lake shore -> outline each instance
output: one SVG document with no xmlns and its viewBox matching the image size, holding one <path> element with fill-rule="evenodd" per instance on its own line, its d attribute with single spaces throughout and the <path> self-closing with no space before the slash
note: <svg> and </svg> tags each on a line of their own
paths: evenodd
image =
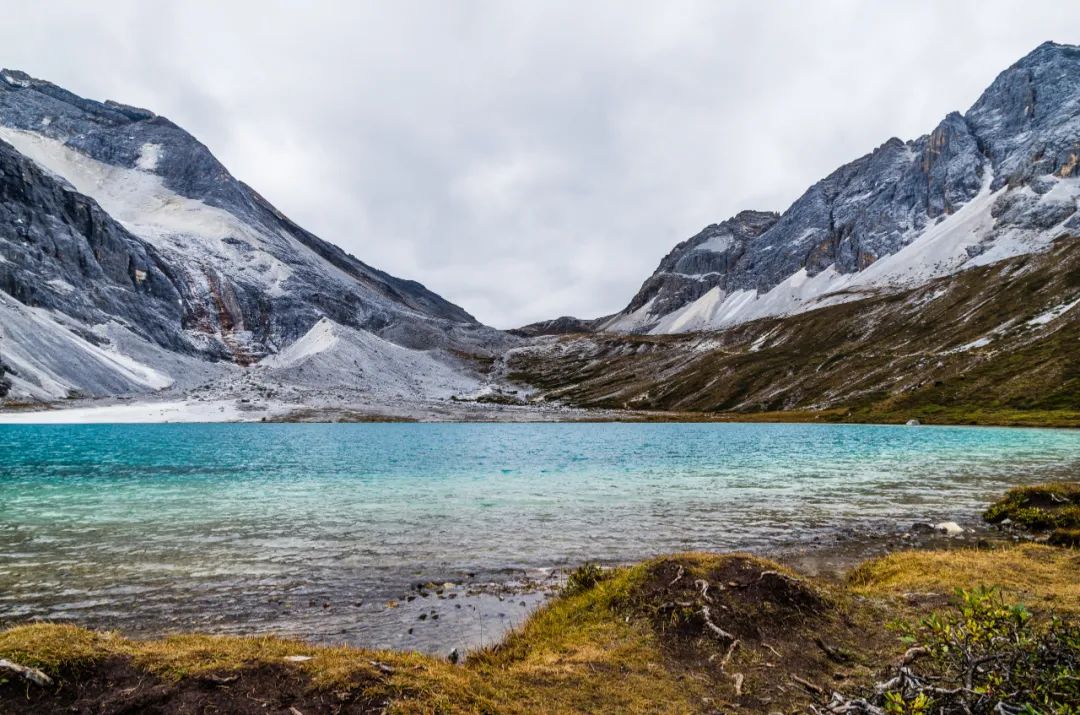
<svg viewBox="0 0 1080 715">
<path fill-rule="evenodd" d="M 1031 544 L 1006 544 L 999 540 L 952 541 L 942 550 L 935 534 L 924 545 L 849 566 L 857 549 L 822 550 L 793 559 L 823 559 L 843 571 L 815 574 L 747 555 L 677 554 L 605 571 L 576 570 L 565 587 L 520 627 L 485 648 L 447 658 L 400 652 L 320 645 L 271 637 L 177 635 L 163 640 L 129 640 L 118 635 L 53 624 L 31 625 L 0 631 L 0 657 L 30 672 L 0 679 L 0 703 L 11 713 L 197 712 L 208 708 L 237 713 L 360 713 L 393 712 L 501 713 L 626 712 L 639 713 L 802 712 L 836 698 L 858 698 L 904 657 L 906 647 L 885 624 L 894 619 L 911 621 L 948 607 L 954 588 L 973 589 L 991 579 L 1002 579 L 1007 598 L 1026 601 L 1037 612 L 1080 613 L 1080 585 L 1075 581 L 1076 551 Z"/>
<path fill-rule="evenodd" d="M 984 539 L 977 515 L 994 495 L 1013 484 L 1075 474 L 1079 444 L 1069 431 L 814 425 L 648 424 L 540 425 L 222 425 L 141 425 L 13 426 L 0 430 L 7 477 L 0 484 L 6 526 L 0 530 L 0 626 L 42 619 L 147 638 L 194 631 L 226 635 L 270 633 L 308 641 L 421 652 L 440 656 L 493 643 L 559 592 L 567 570 L 586 561 L 620 567 L 663 553 L 748 551 L 832 581 L 861 560 L 914 546 L 950 548 Z M 955 520 L 966 531 L 955 537 L 938 536 L 926 525 Z"/>
<path fill-rule="evenodd" d="M 94 424 L 282 422 L 291 423 L 422 422 L 490 422 L 513 423 L 553 422 L 756 423 L 903 424 L 913 421 L 924 425 L 943 425 L 1080 428 L 1080 410 L 995 410 L 948 405 L 898 412 L 842 407 L 826 409 L 754 412 L 699 412 L 590 408 L 552 403 L 502 404 L 488 401 L 452 400 L 351 401 L 298 404 L 244 397 L 224 399 L 178 396 L 149 400 L 112 398 L 96 400 L 79 399 L 50 403 L 9 403 L 0 405 L 0 424 Z"/>
<path fill-rule="evenodd" d="M 542 567 L 485 573 L 416 572 L 412 582 L 375 600 L 359 600 L 347 593 L 282 592 L 250 604 L 244 614 L 218 613 L 208 598 L 197 615 L 177 601 L 154 611 L 117 609 L 87 603 L 93 608 L 54 611 L 48 622 L 119 632 L 134 638 L 159 638 L 195 631 L 217 635 L 273 635 L 326 644 L 365 645 L 365 637 L 356 635 L 358 621 L 375 630 L 379 647 L 444 656 L 452 652 L 465 653 L 497 643 L 562 592 L 573 567 Z M 932 523 L 880 524 L 841 528 L 809 540 L 794 540 L 755 552 L 803 574 L 830 583 L 841 584 L 849 572 L 863 562 L 890 554 L 921 549 L 946 550 L 1008 545 L 1013 539 L 966 515 L 950 534 Z M 0 617 L 0 629 L 26 623 L 27 617 Z M 598 564 L 605 568 L 626 568 L 635 562 L 611 561 Z M 29 622 L 43 620 L 33 615 Z"/>
</svg>

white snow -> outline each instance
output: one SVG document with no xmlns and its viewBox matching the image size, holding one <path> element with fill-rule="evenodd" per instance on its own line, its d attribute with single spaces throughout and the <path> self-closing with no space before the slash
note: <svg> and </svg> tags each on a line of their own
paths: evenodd
<svg viewBox="0 0 1080 715">
<path fill-rule="evenodd" d="M 11 75 L 4 73 L 3 78 L 8 84 L 24 88 L 30 87 L 31 83 L 27 80 L 23 80 L 15 78 Z"/>
<path fill-rule="evenodd" d="M 120 167 L 97 161 L 55 140 L 36 133 L 0 126 L 0 137 L 47 171 L 65 180 L 77 191 L 94 199 L 108 213 L 133 233 L 163 251 L 183 256 L 184 262 L 197 271 L 201 265 L 212 267 L 227 275 L 243 275 L 253 283 L 264 286 L 271 295 L 280 295 L 292 270 L 269 251 L 272 241 L 281 239 L 266 235 L 241 221 L 229 212 L 180 195 L 165 187 L 162 177 L 141 169 L 155 164 L 160 154 L 156 144 L 143 144 L 139 169 Z"/>
<path fill-rule="evenodd" d="M 991 336 L 984 336 L 949 351 L 951 353 L 965 352 L 974 349 L 984 347 L 991 342 L 992 338 Z"/>
<path fill-rule="evenodd" d="M 734 241 L 733 235 L 729 234 L 714 235 L 694 248 L 694 250 L 722 253 L 728 250 Z"/>
<path fill-rule="evenodd" d="M 847 286 L 848 277 L 839 274 L 831 267 L 812 276 L 803 268 L 766 293 L 760 294 L 752 290 L 741 290 L 726 294 L 717 287 L 711 290 L 699 299 L 664 317 L 650 332 L 654 334 L 674 333 L 721 328 L 764 317 L 793 314 L 811 307 L 819 307 L 843 300 L 833 294 Z"/>
<path fill-rule="evenodd" d="M 984 173 L 983 187 L 976 196 L 944 220 L 929 227 L 898 252 L 881 258 L 859 273 L 852 274 L 851 285 L 872 286 L 914 286 L 957 271 L 971 259 L 967 249 L 978 245 L 993 228 L 994 219 L 991 215 L 991 209 L 1000 192 L 991 192 L 992 173 L 987 169 Z"/>
<path fill-rule="evenodd" d="M 602 326 L 602 330 L 607 330 L 615 332 L 636 330 L 639 326 L 648 322 L 654 317 L 651 312 L 656 299 L 654 296 L 641 307 L 627 315 L 621 316 L 617 316 Z"/>
<path fill-rule="evenodd" d="M 1064 314 L 1080 303 L 1080 298 L 1072 302 L 1054 307 L 1028 321 L 1027 325 L 1033 326 L 1040 325 L 1044 325 L 1056 319 Z"/>
<path fill-rule="evenodd" d="M 756 352 L 762 349 L 765 345 L 780 329 L 778 326 L 761 335 L 755 339 L 749 348 L 749 352 Z"/>
<path fill-rule="evenodd" d="M 129 403 L 47 410 L 0 412 L 0 424 L 73 424 L 104 423 L 225 422 L 256 420 L 267 415 L 265 411 L 256 413 L 241 411 L 234 400 L 206 402 L 180 400 L 182 401 Z"/>
<path fill-rule="evenodd" d="M 255 367 L 276 382 L 321 388 L 336 385 L 347 385 L 351 389 L 379 399 L 444 399 L 456 395 L 470 394 L 479 388 L 481 381 L 458 362 L 437 351 L 414 350 L 388 341 L 371 333 L 338 324 L 323 317 L 306 334 L 277 354 L 264 358 Z"/>
<path fill-rule="evenodd" d="M 294 366 L 303 362 L 313 356 L 331 349 L 339 343 L 338 338 L 334 331 L 335 324 L 327 318 L 322 318 L 302 337 L 277 354 L 268 356 L 258 363 L 264 367 L 275 368 L 285 368 Z"/>
<path fill-rule="evenodd" d="M 154 143 L 144 143 L 140 148 L 140 153 L 136 161 L 136 167 L 141 170 L 149 172 L 156 169 L 163 154 L 163 149 L 162 145 Z"/>
<path fill-rule="evenodd" d="M 50 279 L 46 284 L 63 293 L 71 293 L 76 289 L 70 283 L 61 279 Z"/>
<path fill-rule="evenodd" d="M 1050 201 L 1064 203 L 1072 203 L 1076 204 L 1080 193 L 1080 177 L 1071 177 L 1067 178 L 1051 177 L 1055 181 L 1054 186 L 1041 198 L 1045 201 Z"/>
<path fill-rule="evenodd" d="M 1061 232 L 1059 226 L 1043 232 L 995 227 L 991 209 L 1007 187 L 991 192 L 992 172 L 986 167 L 981 188 L 978 194 L 952 214 L 911 236 L 908 243 L 896 253 L 882 257 L 860 272 L 841 275 L 833 265 L 811 277 L 804 267 L 764 294 L 750 289 L 726 293 L 715 287 L 697 300 L 663 316 L 654 315 L 649 310 L 651 303 L 631 314 L 618 317 L 605 326 L 605 330 L 630 331 L 651 325 L 652 334 L 675 333 L 718 329 L 765 317 L 790 315 L 825 306 L 859 299 L 880 291 L 915 287 L 931 280 L 966 269 L 1045 249 Z M 1042 202 L 1077 203 L 1080 198 L 1080 179 L 1057 179 L 1051 190 L 1037 200 Z"/>
<path fill-rule="evenodd" d="M 15 393 L 38 399 L 64 399 L 76 386 L 66 376 L 76 373 L 84 376 L 88 385 L 111 389 L 159 390 L 174 384 L 170 376 L 108 346 L 95 345 L 71 330 L 63 322 L 65 317 L 42 308 L 30 307 L 0 293 L 0 324 L 5 339 L 2 345 L 4 362 L 14 368 L 13 380 Z"/>
</svg>

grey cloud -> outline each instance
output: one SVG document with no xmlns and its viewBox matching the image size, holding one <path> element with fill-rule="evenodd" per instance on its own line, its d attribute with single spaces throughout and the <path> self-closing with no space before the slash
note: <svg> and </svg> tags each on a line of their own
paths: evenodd
<svg viewBox="0 0 1080 715">
<path fill-rule="evenodd" d="M 205 142 L 226 165 L 298 222 L 382 269 L 421 281 L 490 324 L 503 328 L 567 313 L 587 317 L 618 311 L 674 243 L 745 208 L 782 210 L 816 179 L 895 135 L 909 139 L 930 130 L 950 109 L 966 109 L 998 72 L 1046 39 L 1077 43 L 1067 31 L 1080 26 L 1080 6 L 1068 3 L 958 2 L 669 2 L 396 2 L 126 2 L 6 3 L 2 62 L 89 96 L 149 107 L 181 124 Z"/>
</svg>

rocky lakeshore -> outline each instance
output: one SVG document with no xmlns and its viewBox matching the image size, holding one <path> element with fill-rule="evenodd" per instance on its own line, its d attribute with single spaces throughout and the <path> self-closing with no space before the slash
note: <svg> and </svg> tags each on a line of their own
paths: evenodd
<svg viewBox="0 0 1080 715">
<path fill-rule="evenodd" d="M 1046 524 L 1074 529 L 1080 485 L 1066 483 L 1014 490 L 986 514 L 999 526 L 917 525 L 887 534 L 839 533 L 833 541 L 775 554 L 775 561 L 742 554 L 678 554 L 613 568 L 590 566 L 507 584 L 418 581 L 385 607 L 415 621 L 414 629 L 453 622 L 452 614 L 483 603 L 547 604 L 484 646 L 434 657 L 404 650 L 377 651 L 268 637 L 176 635 L 156 640 L 139 640 L 57 624 L 21 625 L 0 632 L 0 713 L 236 712 L 289 713 L 460 712 L 883 713 L 936 701 L 943 712 L 1009 712 L 1039 697 L 1046 713 L 1065 713 L 1073 697 L 1080 658 L 1075 618 L 1080 611 L 1079 557 L 1074 548 L 1046 545 Z M 957 613 L 970 613 L 1017 638 L 1003 640 L 996 630 L 987 637 L 1017 662 L 1053 656 L 1062 676 L 1041 666 L 1025 671 L 996 669 L 994 657 L 958 649 L 940 651 L 944 631 L 927 630 L 926 623 L 965 623 Z M 978 659 L 955 692 L 946 687 L 955 669 L 944 651 Z M 1007 677 L 1017 691 L 989 690 L 979 682 Z M 906 623 L 899 631 L 885 626 Z"/>
</svg>

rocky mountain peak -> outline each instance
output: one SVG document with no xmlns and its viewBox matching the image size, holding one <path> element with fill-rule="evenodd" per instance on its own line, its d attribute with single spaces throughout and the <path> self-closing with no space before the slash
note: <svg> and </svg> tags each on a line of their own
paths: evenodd
<svg viewBox="0 0 1080 715">
<path fill-rule="evenodd" d="M 981 263 L 1039 249 L 1063 230 L 1076 230 L 1076 185 L 1054 183 L 1080 176 L 1080 48 L 1047 42 L 1000 74 L 967 113 L 951 112 L 928 134 L 907 142 L 894 137 L 814 184 L 783 213 L 743 212 L 675 246 L 621 313 L 599 323 L 601 330 L 671 332 L 717 328 L 760 317 L 803 311 L 825 301 L 856 298 L 864 290 L 922 281 Z M 1018 190 L 1030 184 L 1031 194 L 994 194 L 1004 187 Z M 974 206 L 975 198 L 985 195 L 994 197 Z"/>
<path fill-rule="evenodd" d="M 968 111 L 965 116 L 993 164 L 995 189 L 1008 183 L 1015 185 L 1025 183 L 1040 175 L 1053 174 L 1063 177 L 1077 176 L 1078 169 L 1076 156 L 1080 150 L 1080 47 L 1047 42 L 1001 73 Z"/>
<path fill-rule="evenodd" d="M 20 389 L 26 394 L 64 396 L 69 388 L 94 394 L 115 394 L 170 383 L 152 369 L 130 370 L 128 363 L 111 355 L 121 340 L 162 361 L 161 352 L 249 366 L 306 336 L 318 320 L 330 320 L 351 337 L 367 332 L 407 349 L 482 352 L 510 338 L 480 325 L 470 314 L 417 283 L 382 272 L 301 228 L 229 172 L 200 141 L 167 118 L 123 103 L 93 101 L 14 69 L 0 73 L 0 224 L 8 230 L 0 233 L 0 317 L 13 334 L 11 350 L 19 365 Z M 101 370 L 80 369 L 81 363 L 105 362 Z"/>
</svg>

